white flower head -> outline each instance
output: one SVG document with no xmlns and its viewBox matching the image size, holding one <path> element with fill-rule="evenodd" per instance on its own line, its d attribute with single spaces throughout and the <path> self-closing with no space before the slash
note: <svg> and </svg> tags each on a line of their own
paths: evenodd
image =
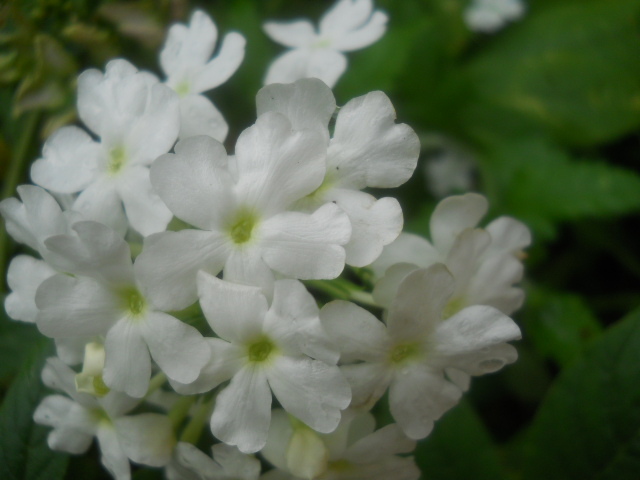
<svg viewBox="0 0 640 480">
<path fill-rule="evenodd" d="M 172 460 L 166 467 L 166 473 L 168 480 L 258 480 L 261 468 L 260 461 L 251 455 L 244 454 L 234 447 L 223 444 L 217 444 L 212 447 L 212 458 L 190 443 L 179 442 L 176 446 Z"/>
<path fill-rule="evenodd" d="M 438 204 L 430 220 L 431 242 L 417 235 L 402 233 L 396 241 L 386 247 L 371 267 L 378 278 L 373 294 L 377 302 L 384 306 L 389 306 L 395 296 L 399 284 L 408 273 L 418 268 L 425 268 L 437 263 L 444 263 L 455 278 L 455 291 L 446 310 L 450 315 L 470 305 L 490 305 L 508 315 L 520 307 L 524 299 L 524 291 L 513 285 L 521 280 L 523 273 L 522 252 L 531 242 L 530 230 L 519 221 L 508 217 L 499 217 L 483 229 L 475 228 L 488 209 L 488 202 L 482 195 L 470 193 L 446 198 Z"/>
<path fill-rule="evenodd" d="M 155 361 L 168 377 L 185 383 L 195 380 L 209 358 L 209 350 L 201 334 L 194 328 L 163 312 L 141 293 L 144 289 L 132 265 L 128 244 L 109 228 L 96 222 L 84 221 L 73 225 L 76 236 L 62 235 L 49 238 L 46 243 L 51 250 L 67 257 L 74 266 L 67 271 L 75 275 L 58 274 L 43 281 L 36 294 L 36 304 L 39 310 L 36 322 L 41 332 L 50 337 L 64 339 L 104 336 L 106 357 L 104 380 L 107 386 L 135 397 L 141 397 L 146 393 L 152 369 L 151 358 Z"/>
<path fill-rule="evenodd" d="M 303 79 L 289 85 L 269 85 L 259 91 L 256 100 L 259 115 L 269 112 L 280 112 L 289 118 L 296 129 L 314 129 L 323 133 L 328 143 L 325 174 L 320 186 L 297 203 L 297 208 L 302 211 L 312 211 L 327 202 L 334 202 L 346 212 L 352 224 L 352 237 L 346 246 L 347 264 L 360 267 L 368 265 L 379 256 L 384 246 L 395 240 L 402 228 L 403 221 L 401 207 L 396 199 L 389 197 L 378 199 L 361 190 L 367 187 L 384 188 L 396 187 L 406 182 L 411 176 L 416 166 L 420 150 L 420 144 L 416 134 L 407 124 L 395 124 L 396 113 L 387 95 L 378 91 L 351 100 L 338 112 L 333 137 L 329 138 L 329 122 L 336 108 L 336 102 L 330 89 L 318 79 Z"/>
<path fill-rule="evenodd" d="M 349 380 L 353 391 L 352 407 L 370 407 L 388 388 L 391 413 L 407 436 L 416 440 L 427 436 L 433 427 L 433 422 L 457 403 L 463 390 L 445 374 L 451 369 L 470 375 L 479 375 L 496 371 L 517 359 L 516 349 L 505 342 L 520 339 L 520 330 L 512 320 L 494 308 L 487 306 L 474 306 L 466 308 L 447 319 L 443 319 L 443 311 L 454 291 L 454 279 L 443 264 L 436 264 L 427 269 L 414 270 L 401 283 L 388 315 L 386 326 L 365 310 L 349 302 L 335 301 L 324 306 L 320 313 L 323 326 L 342 351 L 342 370 Z"/>
<path fill-rule="evenodd" d="M 131 476 L 129 460 L 146 465 L 158 467 L 168 464 L 175 442 L 172 424 L 168 417 L 153 413 L 146 413 L 130 416 L 126 416 L 140 401 L 114 391 L 101 398 L 76 391 L 74 379 L 76 373 L 56 358 L 49 358 L 42 373 L 43 383 L 51 388 L 65 392 L 69 397 L 57 394 L 45 397 L 34 412 L 34 421 L 39 424 L 53 427 L 47 438 L 48 445 L 53 450 L 77 454 L 87 452 L 95 436 L 100 447 L 102 463 L 116 480 L 129 480 Z"/>
<path fill-rule="evenodd" d="M 336 365 L 337 353 L 328 352 L 322 345 L 325 340 L 314 324 L 318 319 L 318 311 L 314 300 L 301 283 L 294 280 L 278 280 L 275 285 L 273 302 L 270 306 L 259 288 L 226 282 L 201 271 L 198 276 L 198 286 L 201 306 L 209 324 L 220 338 L 209 339 L 212 352 L 210 365 L 203 370 L 204 378 L 199 379 L 197 390 L 211 389 L 230 378 L 230 383 L 219 393 L 211 420 L 211 430 L 216 437 L 246 453 L 256 452 L 264 446 L 270 422 L 272 392 L 284 408 L 314 429 L 326 433 L 333 431 L 340 421 L 341 411 L 347 407 L 351 399 L 349 386 Z M 329 357 L 329 363 L 316 359 Z M 174 386 L 179 391 L 184 391 L 174 381 Z"/>
<path fill-rule="evenodd" d="M 31 177 L 34 182 L 54 192 L 64 194 L 79 193 L 72 207 L 89 219 L 104 223 L 121 232 L 125 231 L 128 224 L 143 235 L 165 230 L 172 214 L 152 190 L 149 178 L 149 165 L 160 155 L 170 150 L 177 137 L 179 125 L 178 97 L 171 89 L 163 85 L 151 74 L 139 71 L 127 61 L 118 59 L 108 63 L 104 74 L 97 70 L 86 70 L 78 78 L 78 108 L 80 117 L 86 126 L 101 139 L 97 142 L 84 130 L 73 126 L 61 128 L 48 139 L 43 148 L 43 157 L 32 164 Z"/>
<path fill-rule="evenodd" d="M 293 49 L 278 57 L 269 67 L 264 84 L 281 83 L 289 83 L 299 79 L 315 77 L 321 79 L 332 88 L 347 67 L 347 60 L 343 52 L 361 49 L 377 41 L 386 32 L 387 15 L 379 10 L 373 11 L 373 0 L 340 0 L 321 18 L 318 30 L 307 20 L 301 20 L 290 22 L 266 22 L 263 27 L 266 33 L 275 41 Z"/>
<path fill-rule="evenodd" d="M 165 45 L 160 54 L 161 67 L 167 77 L 166 84 L 180 95 L 180 138 L 204 134 L 223 142 L 227 134 L 228 126 L 221 114 L 207 97 L 199 94 L 217 87 L 227 81 L 239 67 L 244 57 L 244 51 L 246 42 L 243 36 L 235 32 L 228 33 L 224 38 L 216 56 L 212 57 L 217 41 L 218 31 L 211 18 L 201 10 L 196 10 L 191 17 L 189 25 L 175 24 L 170 28 Z"/>
<path fill-rule="evenodd" d="M 176 216 L 201 230 L 188 229 L 176 232 L 164 232 L 148 239 L 137 263 L 148 287 L 147 293 L 159 304 L 171 309 L 183 308 L 196 300 L 196 274 L 199 269 L 216 275 L 223 270 L 225 280 L 263 287 L 265 294 L 270 295 L 276 272 L 284 276 L 302 279 L 336 278 L 344 268 L 345 253 L 343 246 L 350 239 L 351 229 L 349 219 L 336 204 L 328 203 L 310 214 L 292 211 L 295 203 L 320 185 L 325 171 L 326 144 L 323 135 L 313 130 L 294 131 L 286 116 L 270 111 L 258 118 L 256 124 L 243 132 L 238 139 L 234 157 L 228 157 L 223 146 L 211 138 L 202 136 L 185 139 L 176 144 L 176 153 L 160 157 L 152 169 L 152 184 Z"/>
<path fill-rule="evenodd" d="M 266 474 L 265 480 L 273 478 L 292 480 L 296 479 L 339 480 L 364 479 L 371 480 L 418 480 L 420 473 L 412 457 L 404 458 L 396 455 L 414 451 L 416 442 L 407 438 L 395 423 L 376 430 L 374 416 L 367 412 L 345 411 L 339 425 L 335 431 L 329 434 L 320 434 L 311 430 L 296 419 L 279 409 L 273 412 L 273 418 L 266 447 L 260 452 L 266 459 L 278 468 L 278 473 Z"/>
<path fill-rule="evenodd" d="M 464 13 L 464 19 L 468 26 L 471 30 L 489 33 L 493 33 L 501 28 L 509 22 L 517 20 L 523 16 L 526 10 L 523 0 L 473 0 Z"/>
</svg>

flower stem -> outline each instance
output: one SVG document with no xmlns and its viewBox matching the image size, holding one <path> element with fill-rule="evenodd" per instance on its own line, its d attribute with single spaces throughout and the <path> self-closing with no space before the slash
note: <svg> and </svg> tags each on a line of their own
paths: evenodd
<svg viewBox="0 0 640 480">
<path fill-rule="evenodd" d="M 188 396 L 182 396 L 176 401 L 168 415 L 171 420 L 173 425 L 176 430 L 188 415 L 191 407 L 195 402 L 197 397 L 193 395 Z"/>
<path fill-rule="evenodd" d="M 362 288 L 346 279 L 338 278 L 331 280 L 312 280 L 306 281 L 307 285 L 310 287 L 324 292 L 336 299 L 352 301 L 365 305 L 379 308 L 380 307 L 373 299 L 372 295 L 368 292 L 364 291 Z"/>
<path fill-rule="evenodd" d="M 166 381 L 166 376 L 163 372 L 159 372 L 151 378 L 147 392 L 144 398 L 148 397 L 162 386 Z"/>
<path fill-rule="evenodd" d="M 204 426 L 207 422 L 209 418 L 215 402 L 215 397 L 208 401 L 205 401 L 201 398 L 194 414 L 180 436 L 180 441 L 195 444 L 198 442 Z"/>
</svg>

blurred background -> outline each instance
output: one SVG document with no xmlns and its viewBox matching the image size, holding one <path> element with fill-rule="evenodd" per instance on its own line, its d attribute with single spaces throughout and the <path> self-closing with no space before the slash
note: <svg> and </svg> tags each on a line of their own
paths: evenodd
<svg viewBox="0 0 640 480">
<path fill-rule="evenodd" d="M 376 6 L 389 14 L 388 33 L 365 50 L 349 53 L 349 67 L 334 89 L 339 106 L 372 90 L 384 90 L 395 106 L 399 122 L 409 124 L 421 138 L 422 152 L 413 180 L 396 191 L 383 193 L 399 197 L 405 213 L 405 230 L 428 235 L 428 220 L 437 201 L 445 195 L 474 191 L 486 194 L 492 207 L 487 220 L 507 214 L 529 225 L 535 239 L 525 262 L 527 301 L 514 318 L 523 329 L 519 361 L 497 374 L 475 379 L 466 400 L 439 420 L 432 435 L 419 443 L 415 456 L 426 480 L 639 479 L 640 475 L 640 0 L 529 0 L 523 17 L 492 33 L 473 32 L 464 21 L 467 0 L 376 0 Z M 40 155 L 43 141 L 60 126 L 77 122 L 75 107 L 76 77 L 90 67 L 102 69 L 109 59 L 123 56 L 142 69 L 160 74 L 158 56 L 168 25 L 186 21 L 196 6 L 212 14 L 221 35 L 234 29 L 247 37 L 246 59 L 231 80 L 209 94 L 231 127 L 226 144 L 231 149 L 238 134 L 255 121 L 255 98 L 269 63 L 284 50 L 261 31 L 263 21 L 308 18 L 315 22 L 334 2 L 301 0 L 154 1 L 36 0 L 6 0 L 0 3 L 0 174 L 3 199 L 15 195 L 17 185 L 29 182 L 28 165 Z M 46 451 L 46 429 L 31 424 L 31 412 L 45 392 L 29 365 L 45 340 L 33 326 L 0 318 L 0 395 L 24 400 L 3 403 L 0 409 L 0 455 L 20 455 L 13 479 L 109 478 L 99 465 L 95 446 L 89 456 L 72 458 Z M 1 229 L 0 258 L 3 273 L 10 258 L 21 250 Z M 133 475 L 137 480 L 162 478 L 160 472 L 142 469 Z M 379 414 L 381 423 L 387 422 L 383 407 Z"/>
</svg>

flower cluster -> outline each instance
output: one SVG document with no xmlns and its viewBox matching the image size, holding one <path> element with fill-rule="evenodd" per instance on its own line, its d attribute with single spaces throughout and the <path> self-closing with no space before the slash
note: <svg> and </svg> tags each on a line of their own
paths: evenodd
<svg viewBox="0 0 640 480">
<path fill-rule="evenodd" d="M 96 436 L 104 465 L 116 479 L 130 479 L 130 462 L 166 469 L 168 479 L 227 478 L 418 479 L 419 472 L 409 453 L 430 432 L 435 421 L 458 402 L 474 376 L 498 370 L 518 357 L 510 342 L 521 334 L 508 315 L 521 305 L 522 250 L 530 243 L 528 228 L 513 219 L 499 218 L 483 229 L 475 228 L 488 207 L 478 193 L 444 199 L 431 219 L 432 242 L 401 232 L 403 221 L 401 205 L 392 197 L 377 198 L 362 189 L 398 187 L 412 177 L 421 147 L 412 128 L 395 122 L 395 111 L 387 95 L 376 91 L 354 99 L 338 110 L 331 89 L 319 78 L 304 78 L 289 84 L 268 84 L 257 93 L 257 120 L 240 134 L 231 153 L 222 144 L 229 129 L 221 114 L 203 93 L 228 79 L 244 59 L 244 38 L 229 32 L 215 58 L 211 59 L 218 32 L 209 16 L 198 10 L 187 25 L 173 25 L 159 58 L 166 82 L 122 60 L 112 60 L 104 71 L 86 70 L 78 80 L 78 112 L 88 131 L 76 126 L 62 128 L 47 141 L 30 174 L 34 184 L 18 187 L 19 196 L 0 203 L 9 234 L 41 256 L 18 255 L 9 266 L 6 310 L 13 319 L 33 323 L 56 343 L 58 356 L 49 359 L 42 375 L 45 384 L 64 393 L 47 396 L 35 412 L 35 422 L 53 427 L 48 439 L 51 449 L 82 454 Z M 289 71 L 335 81 L 346 65 L 341 52 L 363 47 L 383 35 L 387 16 L 372 10 L 371 0 L 342 0 L 322 19 L 318 36 L 304 23 L 264 25 L 269 35 L 297 49 L 275 61 L 267 79 L 290 79 L 272 73 L 290 62 Z M 369 410 L 387 392 L 394 423 L 378 429 Z M 346 268 L 354 277 L 366 270 L 377 279 L 370 295 L 360 285 L 338 278 Z M 210 457 L 195 446 L 206 425 L 217 441 Z M 274 467 L 261 476 L 257 452 Z M 325 297 L 336 289 L 344 293 L 338 300 Z M 152 405 L 154 413 L 132 413 Z"/>
</svg>

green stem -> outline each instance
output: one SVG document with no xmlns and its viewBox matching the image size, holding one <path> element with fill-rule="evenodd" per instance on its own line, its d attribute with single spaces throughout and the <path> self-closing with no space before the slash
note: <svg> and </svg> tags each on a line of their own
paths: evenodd
<svg viewBox="0 0 640 480">
<path fill-rule="evenodd" d="M 179 398 L 175 403 L 168 415 L 175 429 L 177 429 L 183 421 L 188 415 L 192 405 L 193 405 L 198 397 L 191 395 L 189 396 L 184 396 Z"/>
<path fill-rule="evenodd" d="M 198 442 L 204 426 L 207 422 L 209 418 L 215 402 L 215 397 L 208 401 L 201 401 L 191 419 L 183 431 L 180 437 L 180 441 L 195 444 Z"/>
<path fill-rule="evenodd" d="M 152 377 L 149 383 L 149 386 L 145 398 L 149 397 L 153 393 L 161 387 L 167 380 L 166 376 L 163 372 L 159 372 L 159 373 Z"/>
<path fill-rule="evenodd" d="M 314 289 L 322 291 L 337 299 L 352 301 L 369 306 L 376 307 L 381 307 L 374 300 L 371 294 L 365 291 L 360 287 L 345 279 L 339 278 L 331 280 L 312 280 L 306 281 L 307 285 Z"/>
<path fill-rule="evenodd" d="M 9 165 L 2 190 L 1 199 L 4 199 L 14 195 L 17 185 L 21 178 L 29 150 L 38 122 L 40 114 L 37 110 L 26 114 L 22 130 L 13 150 L 12 160 Z M 0 229 L 0 272 L 4 272 L 6 267 L 8 242 L 8 238 L 5 226 Z M 0 282 L 2 286 L 2 292 L 7 291 L 4 282 Z"/>
</svg>

